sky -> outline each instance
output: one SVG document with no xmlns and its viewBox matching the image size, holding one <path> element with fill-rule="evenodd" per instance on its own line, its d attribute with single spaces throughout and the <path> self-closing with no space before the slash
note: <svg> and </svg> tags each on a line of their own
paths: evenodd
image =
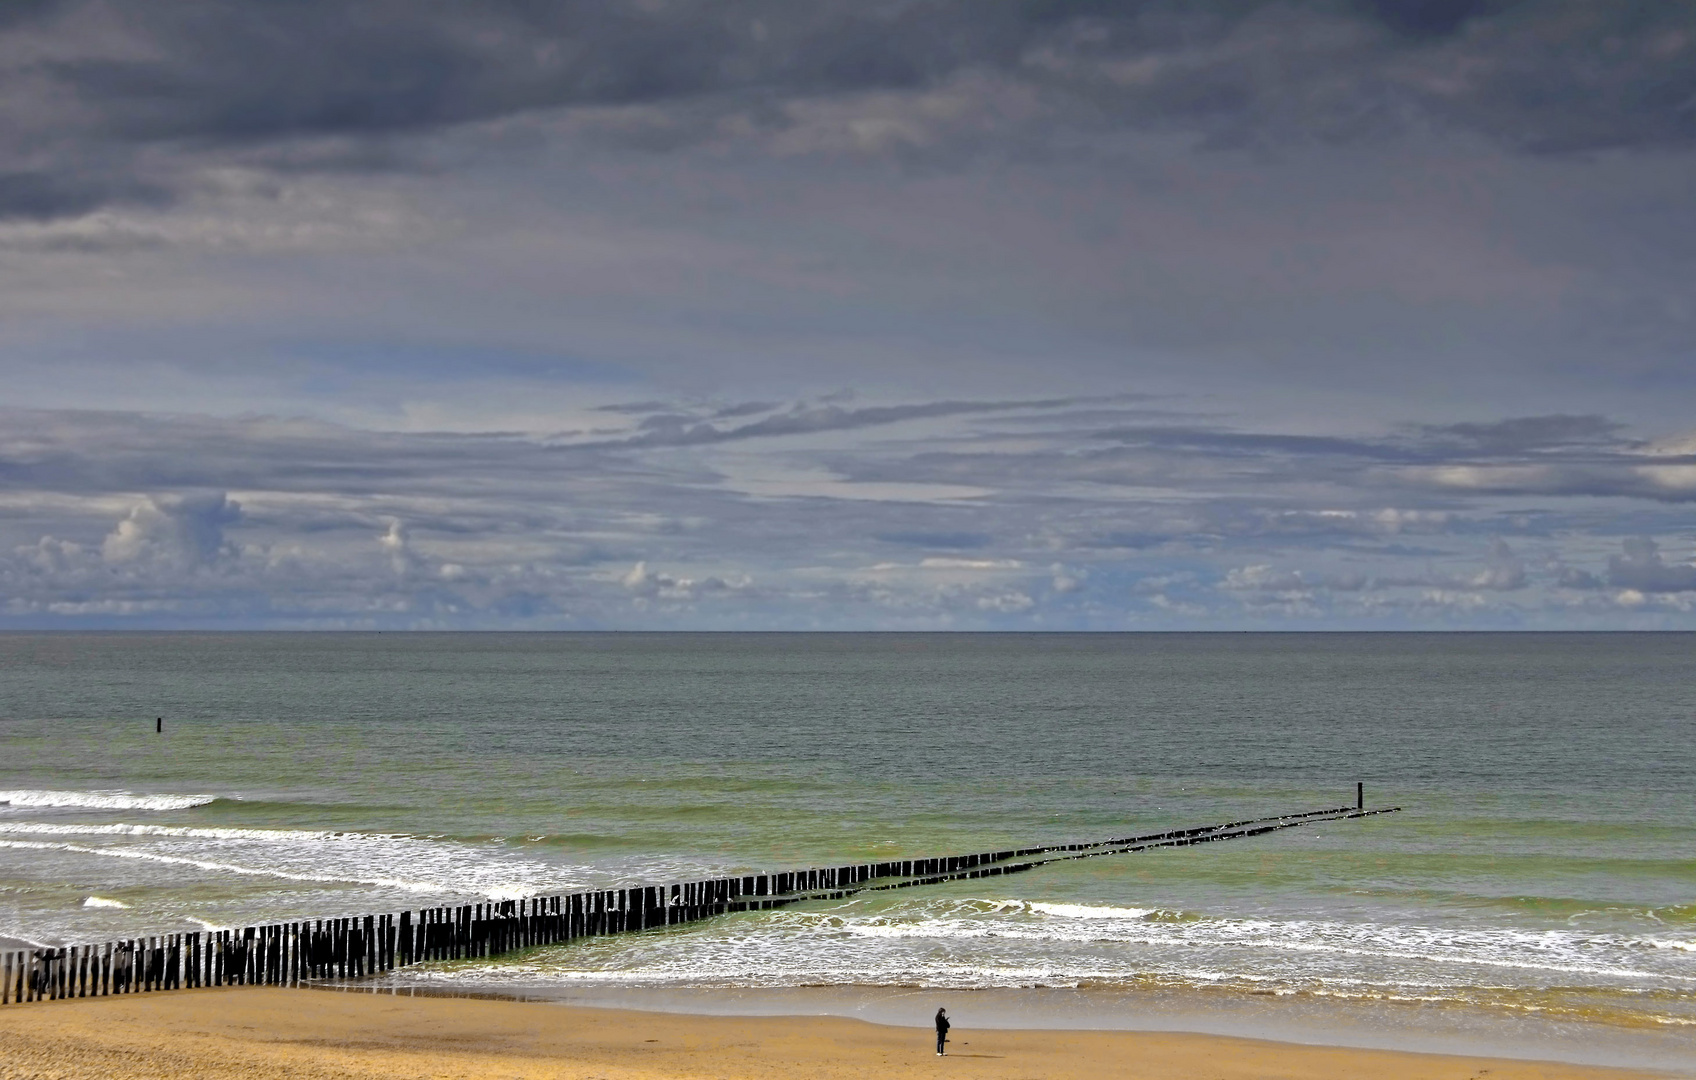
<svg viewBox="0 0 1696 1080">
<path fill-rule="evenodd" d="M 1696 5 L 1665 0 L 893 0 L 10 0 L 0 6 L 0 628 L 980 630 L 1696 629 Z"/>
</svg>

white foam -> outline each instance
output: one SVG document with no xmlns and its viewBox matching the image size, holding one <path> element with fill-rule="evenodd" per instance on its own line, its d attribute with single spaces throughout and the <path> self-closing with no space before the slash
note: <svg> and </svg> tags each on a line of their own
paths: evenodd
<svg viewBox="0 0 1696 1080">
<path fill-rule="evenodd" d="M 479 896 L 500 902 L 567 890 L 578 884 L 572 868 L 515 858 L 496 846 L 432 840 L 400 834 L 325 832 L 298 830 L 184 827 L 112 823 L 0 822 L 0 847 L 133 859 L 205 870 L 297 881 L 365 885 L 423 894 Z"/>
<path fill-rule="evenodd" d="M 99 856 L 149 861 L 166 864 L 189 866 L 209 871 L 310 882 L 358 884 L 389 888 L 418 893 L 440 893 L 450 891 L 437 884 L 392 878 L 368 878 L 294 873 L 278 870 L 243 866 L 236 864 L 168 855 L 128 848 L 96 848 L 69 843 L 0 840 L 0 848 L 65 851 Z"/>
<path fill-rule="evenodd" d="M 1159 913 L 1157 909 L 1132 908 L 1075 904 L 1065 904 L 1038 902 L 1027 902 L 1023 906 L 1030 911 L 1055 917 L 1077 919 L 1107 919 L 1140 920 Z"/>
<path fill-rule="evenodd" d="M 488 859 L 489 851 L 468 845 L 397 834 L 242 828 L 172 826 L 126 823 L 0 822 L 0 836 L 62 836 L 215 841 L 209 845 L 173 845 L 163 853 L 152 847 L 100 847 L 101 854 L 114 854 L 120 850 L 136 851 L 135 858 L 166 854 L 200 865 L 197 855 L 226 850 L 224 844 L 241 845 L 245 857 L 276 863 L 270 869 L 298 876 L 312 870 L 323 872 L 334 863 L 366 869 L 379 866 L 398 866 L 439 872 L 440 880 L 426 891 L 470 893 L 498 901 L 516 900 L 539 894 L 547 883 L 537 879 L 549 869 L 538 864 L 504 858 Z M 393 882 L 392 877 L 367 878 L 364 874 L 334 880 Z M 314 875 L 301 880 L 318 880 Z"/>
<path fill-rule="evenodd" d="M 85 908 L 99 908 L 128 909 L 131 905 L 118 900 L 89 895 L 83 902 L 81 906 Z"/>
<path fill-rule="evenodd" d="M 1658 955 L 1647 940 L 1624 934 L 1490 926 L 1186 915 L 1132 906 L 913 896 L 891 904 L 848 901 L 825 910 L 794 909 L 741 916 L 674 934 L 661 947 L 640 937 L 599 941 L 539 955 L 533 963 L 493 965 L 487 978 L 577 984 L 776 986 L 799 985 L 863 985 L 949 987 L 1028 986 L 1136 986 L 1205 987 L 1284 996 L 1306 994 L 1377 1000 L 1515 1003 L 1528 991 L 1689 994 L 1693 978 L 1684 936 L 1660 938 Z M 1691 1026 L 1692 1020 L 1649 1009 L 1657 1023 Z M 446 983 L 477 978 L 456 968 L 439 975 Z"/>
<path fill-rule="evenodd" d="M 284 842 L 300 842 L 345 840 L 364 840 L 380 834 L 321 832 L 298 830 L 194 827 L 122 823 L 90 824 L 46 822 L 0 822 L 0 835 L 58 835 L 159 837 Z"/>
<path fill-rule="evenodd" d="M 494 886 L 487 886 L 482 890 L 482 894 L 495 901 L 514 901 L 524 899 L 534 894 L 533 890 L 518 885 Z"/>
<path fill-rule="evenodd" d="M 20 789 L 16 790 L 0 790 L 0 803 L 19 808 L 73 808 L 119 810 L 146 810 L 159 811 L 180 810 L 208 804 L 215 800 L 217 796 L 206 794 L 143 794 L 112 790 L 80 791 Z"/>
</svg>

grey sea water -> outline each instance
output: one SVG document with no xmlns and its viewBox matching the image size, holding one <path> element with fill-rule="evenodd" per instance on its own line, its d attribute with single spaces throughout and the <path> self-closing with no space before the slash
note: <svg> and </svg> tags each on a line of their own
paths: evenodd
<svg viewBox="0 0 1696 1080">
<path fill-rule="evenodd" d="M 1505 1031 L 1533 1021 L 1652 1041 L 1665 1061 L 1696 1045 L 1696 637 L 1688 635 L 757 635 L 272 635 L 0 635 L 0 937 L 54 943 L 555 893 L 597 883 L 651 881 L 1082 839 L 1341 804 L 1363 779 L 1371 804 L 1402 804 L 1404 813 L 1225 844 L 1063 864 L 1026 875 L 713 920 L 694 926 L 401 974 L 405 985 L 584 995 L 755 995 L 769 988 L 822 987 L 853 996 L 889 989 L 1085 995 L 1106 1010 L 1185 1000 L 1287 1002 L 1441 1013 Z"/>
</svg>

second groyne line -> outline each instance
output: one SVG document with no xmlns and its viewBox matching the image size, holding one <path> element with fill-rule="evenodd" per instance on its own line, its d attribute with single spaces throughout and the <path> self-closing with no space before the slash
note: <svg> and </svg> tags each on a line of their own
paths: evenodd
<svg viewBox="0 0 1696 1080">
<path fill-rule="evenodd" d="M 1246 838 L 1300 826 L 1397 812 L 1401 807 L 1366 810 L 1359 799 L 1354 805 L 1084 843 L 1060 844 L 949 857 L 899 860 L 607 890 L 367 916 L 279 923 L 240 929 L 175 934 L 90 945 L 8 952 L 0 956 L 0 1004 L 232 985 L 289 985 L 363 978 L 422 963 L 481 958 L 584 938 L 677 925 L 734 912 L 771 909 L 811 900 L 840 900 L 859 894 L 1020 873 L 1057 862 Z"/>
</svg>

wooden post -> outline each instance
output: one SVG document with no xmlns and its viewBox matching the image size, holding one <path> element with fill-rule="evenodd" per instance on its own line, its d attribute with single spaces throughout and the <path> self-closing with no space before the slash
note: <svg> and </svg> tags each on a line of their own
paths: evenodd
<svg viewBox="0 0 1696 1080">
<path fill-rule="evenodd" d="M 158 717 L 156 720 L 156 733 L 162 733 L 163 728 L 162 727 L 162 717 Z"/>
<path fill-rule="evenodd" d="M 1357 782 L 1357 801 L 1356 810 L 1364 810 L 1364 786 L 1363 782 Z"/>
</svg>

